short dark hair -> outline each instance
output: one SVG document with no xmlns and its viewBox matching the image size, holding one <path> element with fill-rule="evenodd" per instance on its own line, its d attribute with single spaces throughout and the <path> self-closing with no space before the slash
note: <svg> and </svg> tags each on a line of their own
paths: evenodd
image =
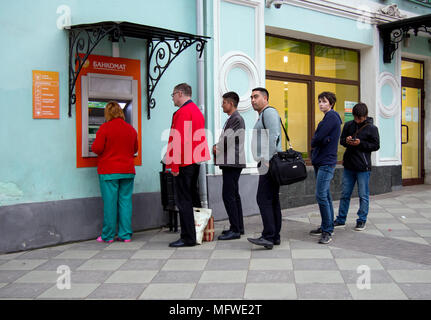
<svg viewBox="0 0 431 320">
<path fill-rule="evenodd" d="M 186 83 L 182 83 L 177 85 L 174 87 L 174 90 L 181 91 L 187 96 L 192 96 L 192 90 L 191 86 Z"/>
<path fill-rule="evenodd" d="M 256 87 L 258 88 L 254 88 L 252 91 L 252 92 L 255 91 L 259 91 L 264 94 L 267 98 L 268 101 L 269 99 L 269 93 L 267 89 L 262 87 Z"/>
<path fill-rule="evenodd" d="M 353 108 L 352 112 L 353 116 L 360 117 L 364 117 L 368 116 L 368 109 L 366 104 L 359 102 L 361 103 L 357 103 Z"/>
<path fill-rule="evenodd" d="M 223 99 L 230 100 L 231 100 L 235 108 L 237 107 L 240 99 L 237 93 L 232 91 L 230 92 L 228 92 L 223 95 Z"/>
<path fill-rule="evenodd" d="M 330 104 L 331 106 L 331 108 L 333 108 L 336 102 L 336 95 L 334 93 L 330 92 L 323 92 L 318 95 L 318 99 L 326 98 Z"/>
</svg>

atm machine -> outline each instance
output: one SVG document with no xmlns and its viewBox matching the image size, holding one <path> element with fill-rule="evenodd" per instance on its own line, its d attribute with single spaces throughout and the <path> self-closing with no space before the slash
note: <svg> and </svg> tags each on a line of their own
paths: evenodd
<svg viewBox="0 0 431 320">
<path fill-rule="evenodd" d="M 105 122 L 104 113 L 104 108 L 109 101 L 115 101 L 119 103 L 124 113 L 126 122 L 132 125 L 138 132 L 138 81 L 128 76 L 120 76 L 107 74 L 89 73 L 81 78 L 82 106 L 82 157 L 98 157 L 91 151 L 91 147 L 96 135 L 98 129 Z"/>
</svg>

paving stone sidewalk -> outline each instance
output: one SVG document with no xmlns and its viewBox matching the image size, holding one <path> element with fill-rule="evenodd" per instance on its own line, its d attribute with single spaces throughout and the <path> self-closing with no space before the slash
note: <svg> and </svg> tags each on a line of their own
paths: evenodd
<svg viewBox="0 0 431 320">
<path fill-rule="evenodd" d="M 365 232 L 354 231 L 358 199 L 352 199 L 346 227 L 335 231 L 332 242 L 328 245 L 317 244 L 318 238 L 309 236 L 308 232 L 321 222 L 317 205 L 283 210 L 282 243 L 270 250 L 251 245 L 246 238 L 259 236 L 262 226 L 260 215 L 245 218 L 246 234 L 239 240 L 206 242 L 196 247 L 172 249 L 167 244 L 178 239 L 179 235 L 171 233 L 165 228 L 135 233 L 131 243 L 102 244 L 92 240 L 16 253 L 0 255 L 0 299 L 341 299 L 431 299 L 431 185 L 405 187 L 399 191 L 370 197 L 370 212 Z M 60 289 L 67 275 L 59 266 L 66 266 L 70 271 L 70 289 Z M 216 238 L 228 225 L 228 221 L 215 222 Z M 337 213 L 338 201 L 334 201 L 334 207 Z M 371 285 L 367 288 L 367 276 Z"/>
</svg>

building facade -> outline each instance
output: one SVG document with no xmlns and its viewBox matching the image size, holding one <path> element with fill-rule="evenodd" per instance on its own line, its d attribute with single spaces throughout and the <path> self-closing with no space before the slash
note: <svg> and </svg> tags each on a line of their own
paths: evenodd
<svg viewBox="0 0 431 320">
<path fill-rule="evenodd" d="M 221 108 L 221 94 L 233 90 L 240 95 L 239 109 L 249 130 L 253 127 L 257 116 L 250 103 L 251 88 L 264 85 L 270 92 L 270 104 L 278 110 L 294 146 L 308 160 L 311 138 L 321 117 L 316 96 L 323 91 L 334 91 L 337 96 L 336 110 L 344 121 L 351 120 L 351 106 L 360 101 L 366 103 L 380 132 L 381 148 L 372 156 L 371 194 L 388 192 L 408 184 L 430 183 L 431 157 L 431 121 L 428 116 L 431 98 L 423 92 L 431 92 L 431 35 L 421 25 L 430 26 L 431 4 L 427 1 L 396 0 L 391 1 L 291 0 L 227 0 L 105 1 L 53 0 L 38 3 L 22 0 L 1 5 L 0 18 L 4 50 L 0 53 L 3 63 L 0 85 L 0 104 L 4 114 L 0 121 L 0 252 L 10 252 L 74 241 L 96 238 L 102 227 L 103 209 L 96 168 L 96 160 L 88 148 L 97 129 L 99 112 L 108 98 L 122 101 L 129 122 L 138 130 L 140 148 L 135 160 L 136 170 L 133 204 L 133 227 L 135 231 L 165 226 L 168 218 L 161 205 L 159 176 L 174 107 L 170 95 L 176 83 L 188 82 L 193 88 L 193 99 L 205 114 L 209 144 L 216 142 L 226 119 Z M 221 195 L 221 172 L 210 160 L 203 168 L 201 188 L 203 202 L 211 208 L 216 219 L 227 219 Z M 281 188 L 282 209 L 314 203 L 314 174 L 309 166 L 309 177 L 303 182 Z M 258 177 L 255 163 L 247 146 L 247 167 L 239 180 L 245 215 L 257 214 L 256 194 Z M 340 195 L 343 150 L 340 145 L 338 165 L 332 187 L 335 200 Z M 252 140 L 247 130 L 246 141 Z"/>
</svg>

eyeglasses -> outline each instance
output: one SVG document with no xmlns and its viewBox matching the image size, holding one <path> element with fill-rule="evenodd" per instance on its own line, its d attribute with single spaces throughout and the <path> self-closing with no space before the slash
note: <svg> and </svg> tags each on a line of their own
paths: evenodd
<svg viewBox="0 0 431 320">
<path fill-rule="evenodd" d="M 181 91 L 176 91 L 172 93 L 171 96 L 172 97 L 174 97 L 175 94 L 180 92 Z"/>
</svg>

